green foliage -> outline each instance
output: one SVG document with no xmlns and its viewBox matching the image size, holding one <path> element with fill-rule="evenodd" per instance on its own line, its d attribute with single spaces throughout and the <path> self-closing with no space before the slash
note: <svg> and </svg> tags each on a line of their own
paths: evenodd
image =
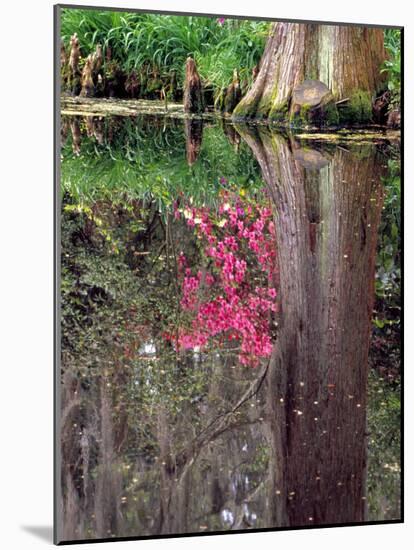
<svg viewBox="0 0 414 550">
<path fill-rule="evenodd" d="M 142 202 L 132 201 L 123 205 L 100 201 L 91 208 L 78 205 L 66 197 L 63 204 L 62 221 L 61 291 L 62 325 L 62 361 L 63 369 L 82 381 L 85 403 L 97 405 L 96 391 L 103 377 L 111 396 L 114 419 L 124 418 L 128 426 L 129 437 L 123 448 L 123 475 L 128 480 L 128 469 L 141 457 L 148 461 L 155 461 L 160 453 L 158 434 L 159 418 L 161 407 L 171 425 L 171 430 L 179 430 L 181 418 L 194 427 L 198 427 L 199 417 L 190 417 L 189 407 L 204 395 L 211 375 L 210 369 L 184 369 L 182 363 L 186 357 L 179 357 L 172 347 L 162 337 L 163 332 L 177 321 L 179 313 L 173 244 L 177 237 L 170 228 L 170 242 L 154 203 L 144 206 Z M 102 227 L 111 235 L 110 241 L 102 233 Z M 117 250 L 113 248 L 112 242 L 117 242 Z"/>
<path fill-rule="evenodd" d="M 400 518 L 400 416 L 401 412 L 400 369 L 400 358 L 401 276 L 401 204 L 400 159 L 399 149 L 391 148 L 388 152 L 388 173 L 383 180 L 385 196 L 381 222 L 378 233 L 378 243 L 376 267 L 376 299 L 373 323 L 374 331 L 370 357 L 375 369 L 370 371 L 368 403 L 368 509 L 369 519 L 384 520 Z"/>
<path fill-rule="evenodd" d="M 221 28 L 222 38 L 216 44 L 205 51 L 200 50 L 195 52 L 195 58 L 199 72 L 206 82 L 212 84 L 214 88 L 223 89 L 231 82 L 234 68 L 239 69 L 240 78 L 242 82 L 247 80 L 251 84 L 251 72 L 254 66 L 259 62 L 263 52 L 268 30 L 268 23 L 253 21 L 241 21 L 227 20 Z"/>
<path fill-rule="evenodd" d="M 353 123 L 362 124 L 372 122 L 372 102 L 370 94 L 361 90 L 352 93 L 349 100 L 339 110 L 339 121 L 348 124 Z"/>
<path fill-rule="evenodd" d="M 332 103 L 328 103 L 324 108 L 324 116 L 326 121 L 326 125 L 329 126 L 334 126 L 338 125 L 340 120 L 339 113 L 338 109 L 336 105 Z"/>
<path fill-rule="evenodd" d="M 211 84 L 218 93 L 231 82 L 233 69 L 238 67 L 242 79 L 250 81 L 252 68 L 258 63 L 263 52 L 269 24 L 264 22 L 235 20 L 227 19 L 223 21 L 208 17 L 159 15 L 109 11 L 74 9 L 64 8 L 62 12 L 62 38 L 65 44 L 69 43 L 70 36 L 75 32 L 78 34 L 81 50 L 84 57 L 99 44 L 103 45 L 104 53 L 110 46 L 112 56 L 126 73 L 134 69 L 139 70 L 145 67 L 148 72 L 158 71 L 161 76 L 168 76 L 173 69 L 177 72 L 179 86 L 183 84 L 185 61 L 189 55 L 195 59 L 201 76 L 207 84 Z"/>
<path fill-rule="evenodd" d="M 389 58 L 385 62 L 382 71 L 386 73 L 387 77 L 387 87 L 391 94 L 391 100 L 390 109 L 399 108 L 401 100 L 401 31 L 397 29 L 386 29 L 384 32 L 385 47 Z"/>
<path fill-rule="evenodd" d="M 400 386 L 398 380 L 393 386 L 388 383 L 374 371 L 370 371 L 368 388 L 368 472 L 367 480 L 368 490 L 368 520 L 383 520 L 398 519 L 400 515 L 400 479 L 401 475 L 400 464 L 400 417 L 401 413 L 400 398 Z"/>
<path fill-rule="evenodd" d="M 376 277 L 377 308 L 381 310 L 381 317 L 379 322 L 386 324 L 392 324 L 394 320 L 399 323 L 400 312 L 401 258 L 401 195 L 400 172 L 400 162 L 399 157 L 388 159 L 388 174 L 384 179 L 385 193 L 383 213 L 379 232 Z M 387 319 L 384 315 L 389 315 Z"/>
</svg>

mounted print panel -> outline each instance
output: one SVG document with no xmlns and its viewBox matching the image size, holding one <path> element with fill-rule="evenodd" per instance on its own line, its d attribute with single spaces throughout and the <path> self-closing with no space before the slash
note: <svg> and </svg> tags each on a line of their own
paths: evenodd
<svg viewBox="0 0 414 550">
<path fill-rule="evenodd" d="M 302 528 L 402 521 L 401 448 L 401 78 L 402 29 L 332 23 L 282 21 L 65 6 L 55 7 L 56 53 L 56 330 L 55 543 Z"/>
</svg>

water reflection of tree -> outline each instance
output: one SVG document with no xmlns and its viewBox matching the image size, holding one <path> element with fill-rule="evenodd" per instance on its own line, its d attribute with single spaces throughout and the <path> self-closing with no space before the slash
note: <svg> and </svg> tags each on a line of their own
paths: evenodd
<svg viewBox="0 0 414 550">
<path fill-rule="evenodd" d="M 384 171 L 384 162 L 373 147 L 339 147 L 329 150 L 311 150 L 300 147 L 296 142 L 265 132 L 259 134 L 241 130 L 258 159 L 273 199 L 280 270 L 280 288 L 282 308 L 281 322 L 274 360 L 270 367 L 268 381 L 268 409 L 273 457 L 269 525 L 299 525 L 359 522 L 366 519 L 366 417 L 368 358 L 374 290 L 374 275 L 377 234 L 383 198 L 380 178 Z"/>
</svg>

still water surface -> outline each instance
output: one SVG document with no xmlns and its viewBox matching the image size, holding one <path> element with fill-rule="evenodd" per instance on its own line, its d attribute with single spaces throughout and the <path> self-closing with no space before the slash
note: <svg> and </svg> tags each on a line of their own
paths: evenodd
<svg viewBox="0 0 414 550">
<path fill-rule="evenodd" d="M 61 535 L 65 540 L 358 522 L 400 518 L 398 333 L 371 323 L 378 308 L 379 280 L 389 275 L 379 263 L 387 227 L 390 162 L 398 162 L 398 150 L 385 141 L 307 140 L 266 130 L 197 121 L 168 121 L 153 117 L 125 118 L 62 117 L 62 181 L 61 258 L 62 341 L 61 432 Z M 388 360 L 378 352 L 378 341 L 387 347 Z"/>
</svg>

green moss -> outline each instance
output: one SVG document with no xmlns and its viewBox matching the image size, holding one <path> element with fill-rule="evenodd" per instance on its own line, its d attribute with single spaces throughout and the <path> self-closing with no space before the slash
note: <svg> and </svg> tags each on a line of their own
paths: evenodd
<svg viewBox="0 0 414 550">
<path fill-rule="evenodd" d="M 289 118 L 289 122 L 291 127 L 298 128 L 302 128 L 307 126 L 312 123 L 313 119 L 312 107 L 308 104 L 304 104 L 299 107 L 299 106 L 290 113 Z"/>
<path fill-rule="evenodd" d="M 348 102 L 339 108 L 339 122 L 342 124 L 362 124 L 370 122 L 372 119 L 372 106 L 371 95 L 367 92 L 359 90 L 351 95 Z"/>
<path fill-rule="evenodd" d="M 247 118 L 251 118 L 255 117 L 256 113 L 257 105 L 257 100 L 251 99 L 244 97 L 241 102 L 237 105 L 233 112 L 232 116 L 233 120 L 242 120 Z"/>
<path fill-rule="evenodd" d="M 308 104 L 303 104 L 301 107 L 299 115 L 300 120 L 305 124 L 306 124 L 311 121 L 310 120 L 312 113 L 312 109 L 310 105 Z"/>
<path fill-rule="evenodd" d="M 368 92 L 358 91 L 351 95 L 349 100 L 338 108 L 335 104 L 331 96 L 324 105 L 314 108 L 307 104 L 302 105 L 298 110 L 293 110 L 289 113 L 289 101 L 286 100 L 278 104 L 274 105 L 271 97 L 262 97 L 259 103 L 252 99 L 248 100 L 244 99 L 233 111 L 233 120 L 242 120 L 248 118 L 253 118 L 259 120 L 268 119 L 270 123 L 285 124 L 295 128 L 302 128 L 311 125 L 320 127 L 325 126 L 331 127 L 343 124 L 366 124 L 372 121 L 372 106 L 371 97 Z"/>
<path fill-rule="evenodd" d="M 268 117 L 270 122 L 278 122 L 276 123 L 284 122 L 288 119 L 289 115 L 288 113 L 289 109 L 289 105 L 287 100 L 286 100 L 276 105 L 273 105 L 269 112 Z"/>
<path fill-rule="evenodd" d="M 308 104 L 303 104 L 299 110 L 294 111 L 290 114 L 289 121 L 291 126 L 297 128 L 301 128 L 309 126 L 315 126 L 319 127 L 330 126 L 337 126 L 339 122 L 339 116 L 337 106 L 330 100 L 327 104 L 314 107 Z"/>
<path fill-rule="evenodd" d="M 271 110 L 272 106 L 272 98 L 268 96 L 262 96 L 262 97 L 257 107 L 257 109 L 255 113 L 255 118 L 258 119 L 267 119 Z"/>
<path fill-rule="evenodd" d="M 238 121 L 249 119 L 262 120 L 267 119 L 271 106 L 269 98 L 261 98 L 259 102 L 257 99 L 248 99 L 245 97 L 236 107 L 233 112 L 232 117 L 233 120 Z"/>
<path fill-rule="evenodd" d="M 324 108 L 324 113 L 325 125 L 330 126 L 334 126 L 338 125 L 340 121 L 338 109 L 334 103 L 328 103 Z"/>
</svg>

